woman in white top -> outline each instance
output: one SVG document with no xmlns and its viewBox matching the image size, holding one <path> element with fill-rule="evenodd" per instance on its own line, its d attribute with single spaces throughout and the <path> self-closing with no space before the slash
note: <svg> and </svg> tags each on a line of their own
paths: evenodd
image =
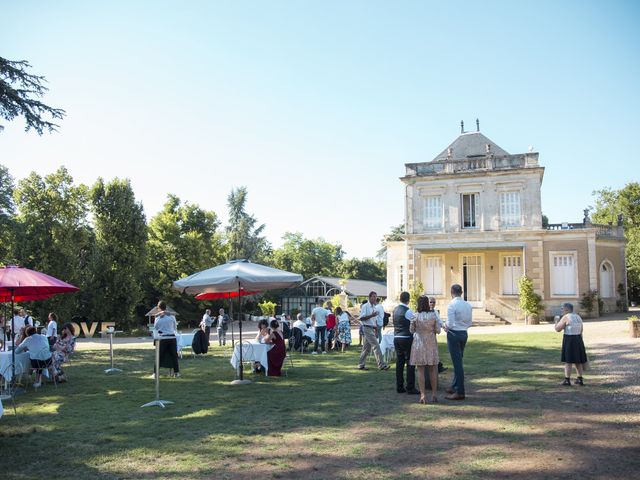
<svg viewBox="0 0 640 480">
<path fill-rule="evenodd" d="M 562 346 L 561 361 L 565 363 L 564 369 L 565 377 L 564 381 L 561 385 L 570 386 L 571 384 L 570 378 L 573 364 L 575 365 L 578 375 L 575 382 L 576 385 L 584 386 L 583 377 L 583 372 L 584 366 L 588 361 L 582 336 L 583 324 L 581 317 L 573 312 L 573 305 L 570 303 L 563 303 L 561 307 L 563 316 L 555 325 L 556 332 L 564 331 Z"/>
<path fill-rule="evenodd" d="M 41 378 L 43 369 L 48 368 L 52 365 L 50 347 L 45 336 L 37 334 L 35 327 L 30 326 L 25 329 L 25 334 L 26 336 L 23 342 L 15 349 L 16 353 L 19 353 L 23 351 L 28 351 L 31 363 L 31 367 L 36 370 L 36 380 L 33 385 L 35 389 L 41 386 Z"/>
<path fill-rule="evenodd" d="M 159 349 L 160 363 L 160 368 L 169 368 L 173 370 L 171 376 L 180 377 L 176 339 L 171 338 L 160 341 Z M 177 325 L 175 317 L 166 312 L 166 302 L 160 301 L 157 306 L 158 310 L 153 327 L 160 337 L 164 336 L 175 336 L 177 333 Z"/>
</svg>

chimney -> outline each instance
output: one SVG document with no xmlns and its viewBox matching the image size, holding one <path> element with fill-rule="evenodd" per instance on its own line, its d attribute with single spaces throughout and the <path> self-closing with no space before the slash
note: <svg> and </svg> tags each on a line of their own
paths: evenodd
<svg viewBox="0 0 640 480">
<path fill-rule="evenodd" d="M 464 121 L 461 120 L 460 124 L 461 126 L 461 134 L 462 134 L 466 133 L 464 131 Z"/>
<path fill-rule="evenodd" d="M 479 121 L 478 117 L 476 120 L 477 133 L 478 132 L 480 132 Z"/>
</svg>

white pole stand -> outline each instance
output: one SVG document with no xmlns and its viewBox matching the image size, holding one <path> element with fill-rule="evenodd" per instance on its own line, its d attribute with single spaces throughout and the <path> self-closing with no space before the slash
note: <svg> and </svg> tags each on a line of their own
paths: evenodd
<svg viewBox="0 0 640 480">
<path fill-rule="evenodd" d="M 165 405 L 169 404 L 173 404 L 175 402 L 160 399 L 159 386 L 159 359 L 160 357 L 159 352 L 160 342 L 166 339 L 177 338 L 174 336 L 157 337 L 153 336 L 157 340 L 156 344 L 155 359 L 155 381 L 156 399 L 141 406 L 141 408 L 154 406 L 158 406 L 165 409 Z"/>
<path fill-rule="evenodd" d="M 107 330 L 106 332 L 109 336 L 110 344 L 110 359 L 111 367 L 107 369 L 105 369 L 105 373 L 108 374 L 122 372 L 122 369 L 116 368 L 114 366 L 113 343 L 113 336 L 117 333 L 122 333 L 122 331 Z"/>
</svg>

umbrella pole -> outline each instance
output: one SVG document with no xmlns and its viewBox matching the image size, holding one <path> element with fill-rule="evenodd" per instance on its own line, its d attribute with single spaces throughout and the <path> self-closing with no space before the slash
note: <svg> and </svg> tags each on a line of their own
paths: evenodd
<svg viewBox="0 0 640 480">
<path fill-rule="evenodd" d="M 243 372 L 243 356 L 242 333 L 242 318 L 241 295 L 241 286 L 239 281 L 238 286 L 238 305 L 239 327 L 239 362 L 240 360 L 239 369 L 239 379 L 231 382 L 232 385 L 241 385 L 248 384 L 252 383 L 251 380 L 244 379 Z"/>
<path fill-rule="evenodd" d="M 231 295 L 229 292 L 228 297 L 230 304 L 229 309 L 230 307 L 230 320 L 231 326 L 232 346 L 232 351 L 235 347 L 234 331 L 233 324 L 233 308 Z"/>
<path fill-rule="evenodd" d="M 13 313 L 14 309 L 14 291 L 12 288 L 11 293 L 11 312 L 10 310 L 11 318 L 11 324 L 12 350 L 12 375 L 11 388 L 12 392 L 15 392 L 16 379 L 15 376 L 15 347 L 16 349 L 15 340 L 15 334 L 14 317 Z"/>
</svg>

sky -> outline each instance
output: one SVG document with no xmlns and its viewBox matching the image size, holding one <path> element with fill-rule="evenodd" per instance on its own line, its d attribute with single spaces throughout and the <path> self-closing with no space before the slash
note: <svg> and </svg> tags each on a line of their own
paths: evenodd
<svg viewBox="0 0 640 480">
<path fill-rule="evenodd" d="M 343 0 L 339 1 L 63 1 L 0 0 L 3 20 L 0 32 L 0 57 L 31 62 L 31 73 L 45 76 L 50 90 L 43 101 L 68 112 L 56 134 L 25 133 L 23 119 L 6 122 L 0 136 L 0 161 L 17 181 L 34 171 L 43 176 L 64 165 L 77 183 L 93 184 L 97 179 L 130 178 L 137 199 L 142 202 L 148 219 L 161 210 L 168 193 L 217 213 L 226 224 L 228 195 L 234 187 L 248 187 L 247 210 L 266 226 L 265 234 L 276 248 L 288 230 L 342 245 L 348 257 L 374 257 L 384 234 L 404 220 L 403 164 L 430 161 L 459 135 L 461 119 L 471 131 L 479 118 L 481 132 L 510 153 L 524 153 L 532 146 L 546 170 L 542 188 L 542 208 L 551 223 L 582 221 L 583 209 L 594 204 L 593 191 L 607 187 L 616 189 L 639 179 L 636 139 L 640 118 L 640 3 L 632 1 L 476 1 L 472 2 Z"/>
</svg>

